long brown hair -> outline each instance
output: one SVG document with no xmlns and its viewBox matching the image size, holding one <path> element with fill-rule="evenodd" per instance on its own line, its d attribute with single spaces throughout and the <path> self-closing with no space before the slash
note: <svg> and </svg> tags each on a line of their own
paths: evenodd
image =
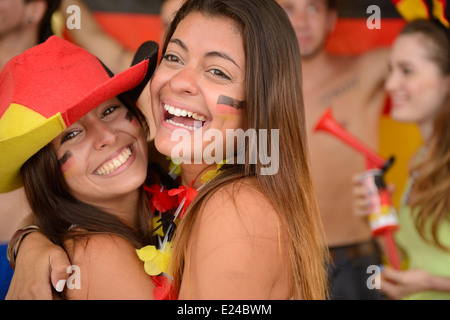
<svg viewBox="0 0 450 320">
<path fill-rule="evenodd" d="M 78 200 L 72 196 L 61 171 L 59 161 L 50 143 L 30 158 L 22 167 L 21 171 L 25 192 L 37 224 L 42 232 L 53 242 L 63 247 L 65 240 L 84 237 L 94 233 L 112 234 L 117 235 L 127 240 L 137 248 L 152 241 L 149 227 L 149 223 L 153 214 L 150 209 L 147 199 L 142 189 L 138 211 L 138 215 L 140 229 L 134 230 L 126 225 L 117 217 L 104 211 L 100 208 L 89 205 Z M 118 97 L 127 108 L 138 120 L 148 137 L 149 129 L 145 117 L 135 105 L 129 102 L 125 95 Z M 73 226 L 79 227 L 74 230 Z"/>
<path fill-rule="evenodd" d="M 448 88 L 447 97 L 440 109 L 440 113 L 435 120 L 433 134 L 427 146 L 427 151 L 425 157 L 415 166 L 411 170 L 418 173 L 418 175 L 414 182 L 412 206 L 420 209 L 416 218 L 416 227 L 423 239 L 436 245 L 442 249 L 450 251 L 450 249 L 443 246 L 438 237 L 438 226 L 445 220 L 450 218 L 450 88 Z M 427 38 L 429 44 L 427 47 L 430 60 L 436 64 L 441 72 L 444 76 L 450 77 L 450 41 L 449 30 L 437 22 L 433 22 L 426 20 L 417 20 L 407 25 L 401 33 L 401 35 L 413 34 L 421 34 Z M 429 227 L 428 223 L 431 223 L 431 231 L 432 239 L 426 236 L 426 232 Z"/>
<path fill-rule="evenodd" d="M 250 177 L 257 182 L 257 186 L 276 208 L 282 228 L 286 232 L 288 241 L 286 250 L 289 261 L 289 270 L 292 278 L 291 293 L 295 299 L 324 299 L 326 295 L 326 273 L 325 269 L 326 247 L 322 242 L 323 236 L 309 169 L 302 88 L 300 54 L 295 34 L 284 11 L 274 0 L 187 0 L 178 12 L 169 29 L 163 50 L 164 53 L 169 41 L 180 21 L 192 12 L 200 12 L 209 16 L 224 16 L 233 19 L 239 27 L 243 38 L 246 57 L 246 94 L 244 129 L 266 129 L 270 140 L 272 129 L 279 129 L 279 171 L 272 175 L 261 175 L 261 169 L 265 166 L 260 163 L 252 164 L 248 163 L 222 166 L 223 172 L 204 187 L 191 205 L 176 231 L 172 264 L 175 288 L 179 290 L 186 260 L 186 252 L 197 216 L 204 202 L 216 191 L 241 179 Z M 246 153 L 249 154 L 249 146 L 246 144 Z M 272 155 L 277 151 L 268 149 Z"/>
</svg>

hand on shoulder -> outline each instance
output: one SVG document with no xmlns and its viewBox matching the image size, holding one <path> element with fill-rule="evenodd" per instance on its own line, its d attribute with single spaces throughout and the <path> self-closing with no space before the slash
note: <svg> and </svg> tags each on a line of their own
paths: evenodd
<svg viewBox="0 0 450 320">
<path fill-rule="evenodd" d="M 67 299 L 98 299 L 102 300 L 119 299 L 153 299 L 153 283 L 151 277 L 145 273 L 142 261 L 140 261 L 133 246 L 126 240 L 118 236 L 106 234 L 98 234 L 79 241 L 69 240 L 65 246 L 73 264 L 79 268 L 81 284 L 79 289 L 66 289 Z"/>
</svg>

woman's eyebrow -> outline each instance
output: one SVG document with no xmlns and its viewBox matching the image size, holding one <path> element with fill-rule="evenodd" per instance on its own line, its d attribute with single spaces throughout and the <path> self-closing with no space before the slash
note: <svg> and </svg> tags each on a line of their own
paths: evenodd
<svg viewBox="0 0 450 320">
<path fill-rule="evenodd" d="M 402 61 L 398 61 L 398 65 L 404 68 L 407 67 L 411 68 L 411 67 L 415 66 L 413 65 L 415 64 L 410 61 L 406 60 L 400 60 Z"/>
<path fill-rule="evenodd" d="M 222 52 L 214 51 L 212 51 L 205 54 L 205 57 L 219 57 L 230 61 L 234 64 L 240 69 L 239 65 L 227 54 Z M 181 47 L 181 48 L 187 52 L 189 52 L 188 48 L 184 42 L 181 40 L 176 38 L 170 40 L 170 43 L 174 43 Z"/>
<path fill-rule="evenodd" d="M 184 42 L 179 39 L 178 39 L 174 38 L 176 39 L 172 39 L 168 42 L 170 43 L 174 43 L 178 45 L 187 52 L 188 52 L 188 48 L 187 47 L 184 43 Z"/>
<path fill-rule="evenodd" d="M 219 57 L 230 61 L 234 64 L 240 69 L 239 65 L 228 55 L 226 53 L 215 51 L 211 51 L 213 52 L 209 52 L 204 56 L 209 57 Z"/>
</svg>

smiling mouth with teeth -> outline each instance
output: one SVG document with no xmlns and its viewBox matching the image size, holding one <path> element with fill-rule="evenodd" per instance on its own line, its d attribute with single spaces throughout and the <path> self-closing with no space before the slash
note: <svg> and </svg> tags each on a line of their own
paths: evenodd
<svg viewBox="0 0 450 320">
<path fill-rule="evenodd" d="M 107 161 L 94 171 L 94 174 L 98 175 L 102 175 L 102 176 L 111 174 L 112 173 L 118 169 L 125 163 L 126 163 L 132 154 L 132 152 L 131 147 L 126 147 L 119 155 Z"/>
<path fill-rule="evenodd" d="M 206 117 L 193 112 L 178 108 L 165 104 L 164 107 L 165 112 L 164 117 L 165 122 L 192 131 L 202 127 L 208 119 Z"/>
</svg>

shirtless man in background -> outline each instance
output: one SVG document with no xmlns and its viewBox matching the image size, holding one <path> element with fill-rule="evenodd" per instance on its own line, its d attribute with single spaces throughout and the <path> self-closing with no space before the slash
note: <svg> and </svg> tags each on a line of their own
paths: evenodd
<svg viewBox="0 0 450 320">
<path fill-rule="evenodd" d="M 384 81 L 388 72 L 388 49 L 378 49 L 359 56 L 334 56 L 327 52 L 325 48 L 328 37 L 333 30 L 338 18 L 335 0 L 277 0 L 287 13 L 295 30 L 302 55 L 303 87 L 311 162 L 313 180 L 326 236 L 333 262 L 330 267 L 331 299 L 381 299 L 379 292 L 367 288 L 367 266 L 381 263 L 378 249 L 372 237 L 367 221 L 353 214 L 352 205 L 352 179 L 354 175 L 365 170 L 365 161 L 364 157 L 332 135 L 324 132 L 314 132 L 314 128 L 325 111 L 331 107 L 336 120 L 350 132 L 364 142 L 374 150 L 378 150 L 379 128 L 379 121 L 386 99 L 384 88 Z"/>
</svg>

